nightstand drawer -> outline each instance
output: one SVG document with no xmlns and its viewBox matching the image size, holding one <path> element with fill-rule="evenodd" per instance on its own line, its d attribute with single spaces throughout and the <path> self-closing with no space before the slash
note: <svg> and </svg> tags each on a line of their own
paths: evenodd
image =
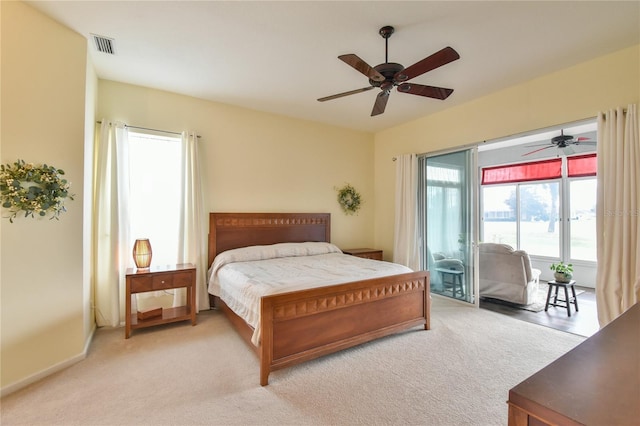
<svg viewBox="0 0 640 426">
<path fill-rule="evenodd" d="M 149 291 L 153 290 L 152 280 L 152 276 L 139 276 L 141 277 L 130 278 L 131 286 L 131 293 L 136 293 Z"/>
<path fill-rule="evenodd" d="M 381 260 L 383 259 L 383 255 L 382 251 L 377 251 L 375 252 L 367 253 L 363 253 L 356 256 L 369 259 L 379 260 Z"/>
<path fill-rule="evenodd" d="M 358 249 L 347 249 L 343 250 L 343 253 L 363 258 L 371 259 L 376 260 L 383 260 L 383 251 L 375 249 L 367 248 L 360 248 Z"/>
<path fill-rule="evenodd" d="M 163 275 L 152 276 L 152 290 L 161 290 L 171 288 L 173 288 L 173 281 L 174 277 L 173 274 L 161 274 Z"/>
<path fill-rule="evenodd" d="M 187 287 L 192 285 L 192 281 L 194 278 L 191 272 L 185 272 L 181 273 L 176 273 L 172 275 L 173 277 L 173 286 L 174 288 L 181 287 Z"/>
</svg>

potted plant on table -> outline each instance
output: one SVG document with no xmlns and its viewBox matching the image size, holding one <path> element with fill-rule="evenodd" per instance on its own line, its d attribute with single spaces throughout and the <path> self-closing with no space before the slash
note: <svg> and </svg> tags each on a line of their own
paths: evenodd
<svg viewBox="0 0 640 426">
<path fill-rule="evenodd" d="M 551 270 L 554 271 L 554 277 L 556 282 L 565 283 L 569 283 L 573 276 L 573 265 L 570 263 L 566 264 L 562 262 L 562 261 L 556 264 L 554 262 L 550 267 Z"/>
</svg>

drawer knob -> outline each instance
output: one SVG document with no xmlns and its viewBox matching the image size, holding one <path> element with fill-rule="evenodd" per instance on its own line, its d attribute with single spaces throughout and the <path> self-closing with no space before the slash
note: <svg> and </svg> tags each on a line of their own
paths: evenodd
<svg viewBox="0 0 640 426">
<path fill-rule="evenodd" d="M 160 282 L 163 284 L 166 282 L 163 280 Z"/>
</svg>

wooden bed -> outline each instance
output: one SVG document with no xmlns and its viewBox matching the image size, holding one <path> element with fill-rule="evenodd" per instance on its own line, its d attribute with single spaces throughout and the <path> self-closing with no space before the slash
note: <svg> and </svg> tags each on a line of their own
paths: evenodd
<svg viewBox="0 0 640 426">
<path fill-rule="evenodd" d="M 216 297 L 214 304 L 223 311 L 260 358 L 260 385 L 267 385 L 270 372 L 306 361 L 410 328 L 421 326 L 427 331 L 430 327 L 429 273 L 425 271 L 416 272 L 267 296 L 261 299 L 261 341 L 258 347 L 251 343 L 253 329 Z M 210 213 L 208 263 L 210 267 L 216 255 L 226 250 L 254 245 L 264 245 L 285 242 L 330 242 L 330 213 Z"/>
</svg>

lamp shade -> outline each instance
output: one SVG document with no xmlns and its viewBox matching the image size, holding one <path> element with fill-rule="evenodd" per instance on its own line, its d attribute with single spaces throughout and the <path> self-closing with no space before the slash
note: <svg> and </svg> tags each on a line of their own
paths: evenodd
<svg viewBox="0 0 640 426">
<path fill-rule="evenodd" d="M 150 243 L 148 239 L 136 239 L 133 249 L 133 256 L 135 264 L 138 269 L 147 269 L 150 267 L 152 256 L 152 249 Z"/>
</svg>

